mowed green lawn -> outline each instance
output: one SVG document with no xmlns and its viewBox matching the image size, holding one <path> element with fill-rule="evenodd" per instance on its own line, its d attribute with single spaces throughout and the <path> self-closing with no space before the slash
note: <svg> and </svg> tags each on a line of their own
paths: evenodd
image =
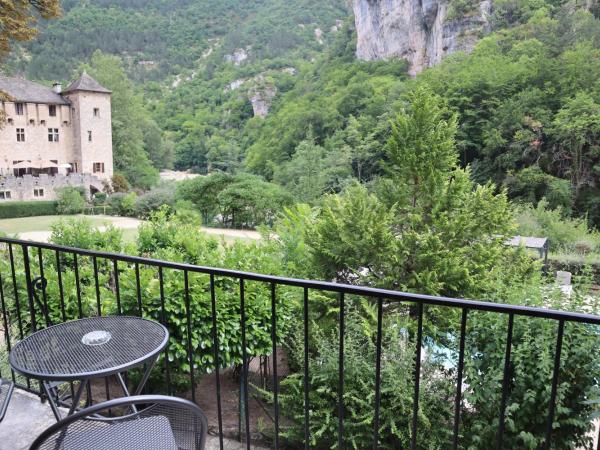
<svg viewBox="0 0 600 450">
<path fill-rule="evenodd" d="M 80 218 L 85 217 L 95 227 L 105 226 L 111 224 L 121 229 L 124 242 L 132 242 L 136 240 L 138 233 L 137 227 L 140 222 L 135 219 L 122 217 L 104 216 L 60 215 L 5 219 L 0 219 L 0 232 L 10 235 L 20 234 L 22 238 L 37 241 L 47 241 L 51 230 L 51 226 L 61 220 L 65 220 L 71 218 Z M 246 230 L 212 229 L 202 228 L 202 231 L 208 232 L 212 236 L 218 239 L 222 239 L 227 243 L 232 243 L 239 240 L 249 242 L 258 239 L 258 233 Z"/>
<path fill-rule="evenodd" d="M 73 215 L 54 215 L 52 216 L 42 216 L 6 219 L 0 219 L 0 231 L 8 234 L 12 234 L 37 231 L 51 231 L 51 225 L 63 219 L 85 217 L 95 226 L 105 225 L 109 221 L 104 217 L 91 216 Z"/>
</svg>

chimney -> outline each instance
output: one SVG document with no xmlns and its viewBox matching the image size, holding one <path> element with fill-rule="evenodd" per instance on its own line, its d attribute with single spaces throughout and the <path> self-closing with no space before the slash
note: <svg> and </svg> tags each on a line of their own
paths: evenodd
<svg viewBox="0 0 600 450">
<path fill-rule="evenodd" d="M 61 94 L 62 90 L 62 86 L 60 82 L 55 82 L 53 85 L 52 90 L 57 94 Z"/>
</svg>

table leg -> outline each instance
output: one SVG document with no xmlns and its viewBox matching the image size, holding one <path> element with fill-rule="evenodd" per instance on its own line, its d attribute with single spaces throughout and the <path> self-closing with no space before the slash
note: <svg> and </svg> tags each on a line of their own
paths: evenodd
<svg viewBox="0 0 600 450">
<path fill-rule="evenodd" d="M 146 368 L 144 372 L 144 374 L 137 388 L 134 393 L 135 396 L 140 395 L 140 394 L 148 379 L 151 371 L 155 364 L 158 358 L 158 356 L 151 360 L 146 364 Z"/>
<path fill-rule="evenodd" d="M 57 421 L 60 421 L 62 418 L 59 408 L 55 400 L 55 396 L 53 392 L 49 382 L 44 381 L 42 384 L 45 393 L 47 397 L 52 411 Z M 82 380 L 75 394 L 72 398 L 72 403 L 67 414 L 67 417 L 71 415 L 75 412 L 80 400 L 82 394 L 84 389 L 89 382 L 86 380 Z M 55 393 L 58 395 L 58 392 Z"/>
<path fill-rule="evenodd" d="M 57 421 L 61 421 L 61 415 L 59 410 L 55 402 L 54 396 L 51 391 L 51 389 L 48 384 L 47 382 L 43 381 L 42 386 L 46 395 L 48 399 L 49 404 L 54 415 Z"/>
<path fill-rule="evenodd" d="M 72 403 L 68 413 L 69 416 L 73 414 L 79 404 L 80 399 L 84 389 L 88 383 L 88 380 L 82 380 L 75 394 L 72 398 Z"/>
<path fill-rule="evenodd" d="M 126 397 L 129 397 L 130 395 L 129 391 L 125 382 L 121 374 L 122 373 L 117 373 L 117 379 L 118 379 L 124 393 Z M 133 413 L 137 413 L 138 412 L 136 407 L 133 403 L 130 407 L 131 407 Z"/>
</svg>

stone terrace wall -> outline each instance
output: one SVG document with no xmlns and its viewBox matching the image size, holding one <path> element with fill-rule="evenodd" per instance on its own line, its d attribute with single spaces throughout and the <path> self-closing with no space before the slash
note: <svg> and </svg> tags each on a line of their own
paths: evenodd
<svg viewBox="0 0 600 450">
<path fill-rule="evenodd" d="M 1 201 L 18 201 L 41 200 L 55 200 L 57 197 L 55 190 L 57 188 L 69 186 L 84 186 L 86 195 L 89 199 L 91 187 L 97 190 L 102 190 L 102 183 L 98 177 L 88 173 L 82 174 L 79 173 L 75 174 L 50 176 L 45 174 L 35 177 L 31 175 L 26 175 L 22 177 L 6 176 L 0 177 L 0 191 L 10 191 L 11 195 L 10 200 L 0 200 Z M 34 197 L 34 189 L 40 189 L 44 189 L 44 197 Z"/>
</svg>

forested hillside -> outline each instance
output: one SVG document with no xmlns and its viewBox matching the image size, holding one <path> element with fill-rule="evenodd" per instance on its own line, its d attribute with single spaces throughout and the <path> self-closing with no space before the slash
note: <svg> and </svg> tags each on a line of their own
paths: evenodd
<svg viewBox="0 0 600 450">
<path fill-rule="evenodd" d="M 329 0 L 325 1 L 303 0 L 292 3 L 281 0 L 101 0 L 65 0 L 61 2 L 63 14 L 60 19 L 41 24 L 41 32 L 38 39 L 29 43 L 13 56 L 11 66 L 23 71 L 32 78 L 46 80 L 67 78 L 80 62 L 88 58 L 96 50 L 120 56 L 124 61 L 129 74 L 138 81 L 161 80 L 170 75 L 177 75 L 184 69 L 194 69 L 203 56 L 218 42 L 221 56 L 239 47 L 254 46 L 250 60 L 260 60 L 282 56 L 291 49 L 300 48 L 306 54 L 308 49 L 319 49 L 313 30 L 319 27 L 325 31 L 338 19 L 345 19 L 348 14 L 343 0 Z"/>
<path fill-rule="evenodd" d="M 385 156 L 381 148 L 389 135 L 389 122 L 405 103 L 404 95 L 422 84 L 439 94 L 458 115 L 458 143 L 462 166 L 471 165 L 473 178 L 479 182 L 493 181 L 500 187 L 506 187 L 512 198 L 537 203 L 542 197 L 568 214 L 588 215 L 593 224 L 600 224 L 599 180 L 600 94 L 597 75 L 600 71 L 600 27 L 594 2 L 582 5 L 572 1 L 494 1 L 488 36 L 482 36 L 472 54 L 456 53 L 414 78 L 408 77 L 406 63 L 401 60 L 365 62 L 355 59 L 356 41 L 352 12 L 345 0 L 286 2 L 282 0 L 180 0 L 176 1 L 70 0 L 63 2 L 63 18 L 44 25 L 38 40 L 17 49 L 7 68 L 39 80 L 66 79 L 84 64 L 110 86 L 115 76 L 132 89 L 116 90 L 115 103 L 129 107 L 122 123 L 115 123 L 117 166 L 134 186 L 149 187 L 157 179 L 153 168 L 172 167 L 204 173 L 218 170 L 232 173 L 249 171 L 281 184 L 298 200 L 316 202 L 323 193 L 340 191 L 352 178 L 367 183 L 380 175 Z M 112 77 L 98 74 L 104 70 L 120 72 Z M 129 133 L 131 126 L 140 132 Z"/>
</svg>

